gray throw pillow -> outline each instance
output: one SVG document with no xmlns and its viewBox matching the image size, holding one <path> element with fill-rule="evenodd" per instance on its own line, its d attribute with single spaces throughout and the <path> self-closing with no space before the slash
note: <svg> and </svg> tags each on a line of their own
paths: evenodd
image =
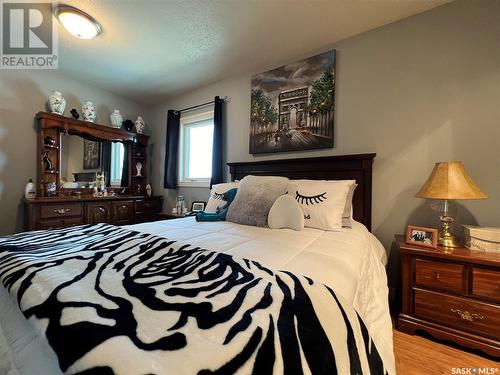
<svg viewBox="0 0 500 375">
<path fill-rule="evenodd" d="M 261 227 L 266 227 L 268 223 L 268 215 L 271 208 L 278 197 L 285 194 L 288 183 L 288 179 L 284 177 L 268 176 L 254 176 L 250 175 L 241 180 L 238 187 L 238 191 L 234 200 L 229 207 L 226 220 L 239 224 L 256 226 Z"/>
</svg>

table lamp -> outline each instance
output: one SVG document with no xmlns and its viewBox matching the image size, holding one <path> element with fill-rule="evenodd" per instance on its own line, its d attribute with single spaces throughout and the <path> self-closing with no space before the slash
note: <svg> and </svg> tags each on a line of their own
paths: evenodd
<svg viewBox="0 0 500 375">
<path fill-rule="evenodd" d="M 480 199 L 488 198 L 472 180 L 461 162 L 457 161 L 441 162 L 436 163 L 430 175 L 425 183 L 420 190 L 415 196 L 420 198 L 444 200 L 443 214 L 439 217 L 442 223 L 442 227 L 439 236 L 438 244 L 447 247 L 461 247 L 460 243 L 450 231 L 449 226 L 454 220 L 448 213 L 448 206 L 449 200 Z"/>
</svg>

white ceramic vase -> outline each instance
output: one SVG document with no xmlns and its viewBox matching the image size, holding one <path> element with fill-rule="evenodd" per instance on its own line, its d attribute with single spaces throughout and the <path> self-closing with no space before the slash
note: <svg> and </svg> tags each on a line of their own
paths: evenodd
<svg viewBox="0 0 500 375">
<path fill-rule="evenodd" d="M 55 114 L 63 115 L 66 103 L 66 101 L 62 96 L 61 92 L 57 91 L 56 92 L 55 89 L 49 97 L 49 108 L 52 113 L 57 113 Z"/>
<path fill-rule="evenodd" d="M 142 117 L 140 116 L 138 116 L 134 123 L 135 123 L 135 128 L 137 133 L 143 133 L 145 127 L 145 123 Z"/>
<path fill-rule="evenodd" d="M 90 122 L 94 122 L 96 118 L 95 108 L 92 102 L 90 101 L 86 101 L 82 107 L 82 112 L 83 120 L 86 121 Z"/>
<path fill-rule="evenodd" d="M 117 128 L 121 128 L 123 122 L 123 118 L 118 109 L 115 109 L 112 114 L 111 112 L 110 118 L 112 127 Z"/>
</svg>

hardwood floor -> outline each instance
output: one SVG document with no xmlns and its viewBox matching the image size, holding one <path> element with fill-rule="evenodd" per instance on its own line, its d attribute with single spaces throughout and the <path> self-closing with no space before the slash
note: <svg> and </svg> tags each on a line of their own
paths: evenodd
<svg viewBox="0 0 500 375">
<path fill-rule="evenodd" d="M 484 372 L 484 374 L 500 374 L 500 362 L 498 362 L 481 357 L 419 336 L 411 336 L 393 329 L 394 339 L 394 349 L 396 361 L 396 369 L 398 375 L 444 375 L 453 374 L 452 368 L 492 368 L 491 372 Z M 478 374 L 481 372 L 477 371 L 469 374 Z M 462 372 L 468 375 L 469 372 Z"/>
</svg>

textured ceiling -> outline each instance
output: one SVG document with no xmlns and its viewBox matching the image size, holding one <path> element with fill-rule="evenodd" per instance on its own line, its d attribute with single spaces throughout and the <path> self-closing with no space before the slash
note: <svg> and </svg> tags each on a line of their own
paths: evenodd
<svg viewBox="0 0 500 375">
<path fill-rule="evenodd" d="M 147 104 L 158 102 L 169 96 L 227 77 L 246 72 L 253 72 L 272 67 L 345 38 L 424 11 L 443 4 L 450 0 L 93 0 L 69 0 L 64 3 L 76 6 L 90 14 L 100 22 L 105 32 L 93 40 L 81 40 L 73 37 L 59 25 L 59 69 L 74 76 L 108 90 Z"/>
</svg>

